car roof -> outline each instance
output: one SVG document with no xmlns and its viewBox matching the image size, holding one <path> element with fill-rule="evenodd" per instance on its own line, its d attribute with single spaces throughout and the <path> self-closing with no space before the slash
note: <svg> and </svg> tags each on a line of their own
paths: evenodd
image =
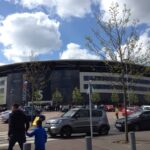
<svg viewBox="0 0 150 150">
<path fill-rule="evenodd" d="M 89 110 L 89 108 L 80 108 L 76 107 L 78 108 L 73 108 L 70 110 L 77 110 L 75 111 L 80 110 Z M 93 108 L 95 109 L 92 108 L 92 110 L 102 111 L 104 109 L 97 109 Z"/>
</svg>

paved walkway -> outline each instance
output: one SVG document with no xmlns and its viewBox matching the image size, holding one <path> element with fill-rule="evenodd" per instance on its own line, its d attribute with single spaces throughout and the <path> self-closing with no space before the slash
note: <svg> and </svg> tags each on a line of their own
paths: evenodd
<svg viewBox="0 0 150 150">
<path fill-rule="evenodd" d="M 93 139 L 93 150 L 131 150 L 130 145 L 131 144 L 125 144 L 124 141 L 124 135 L 122 132 L 120 135 L 116 135 L 100 136 L 95 136 Z M 73 136 L 72 138 L 68 139 L 60 139 L 58 138 L 48 141 L 46 145 L 46 150 L 86 150 L 86 145 L 85 138 L 82 136 Z M 137 144 L 137 150 L 149 150 L 150 148 L 150 131 L 146 131 L 148 132 L 137 132 L 136 134 Z M 6 147 L 1 147 L 0 150 L 6 150 Z M 18 146 L 16 144 L 15 150 L 19 150 Z M 34 144 L 32 144 L 32 150 L 34 150 Z"/>
</svg>

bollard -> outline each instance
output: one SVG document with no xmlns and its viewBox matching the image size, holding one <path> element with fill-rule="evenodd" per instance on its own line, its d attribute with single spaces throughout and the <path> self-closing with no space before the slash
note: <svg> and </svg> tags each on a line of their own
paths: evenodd
<svg viewBox="0 0 150 150">
<path fill-rule="evenodd" d="M 130 134 L 130 138 L 131 150 L 136 150 L 136 144 L 135 133 L 133 132 L 128 133 Z"/>
<path fill-rule="evenodd" d="M 88 137 L 85 137 L 86 141 L 86 150 L 92 150 L 92 138 L 90 136 L 86 136 Z"/>
<path fill-rule="evenodd" d="M 31 143 L 24 143 L 23 146 L 23 150 L 31 150 Z"/>
</svg>

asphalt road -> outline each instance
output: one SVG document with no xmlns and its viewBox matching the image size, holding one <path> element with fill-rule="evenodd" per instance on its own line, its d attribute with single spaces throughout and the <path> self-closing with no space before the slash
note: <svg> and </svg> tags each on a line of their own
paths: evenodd
<svg viewBox="0 0 150 150">
<path fill-rule="evenodd" d="M 94 136 L 92 141 L 93 145 L 93 150 L 131 150 L 129 142 L 128 144 L 124 143 L 124 133 L 117 131 L 114 126 L 115 120 L 116 120 L 114 112 L 109 112 L 111 113 L 107 113 L 107 114 L 111 128 L 110 132 L 108 136 Z M 46 150 L 86 150 L 86 148 L 85 135 L 73 135 L 71 138 L 67 139 L 62 139 L 59 137 L 58 137 L 54 139 L 52 138 L 48 138 L 48 142 L 46 144 Z M 145 131 L 147 132 L 136 132 L 137 146 L 137 150 L 149 150 L 150 144 L 150 131 Z M 0 150 L 7 150 L 7 147 L 8 143 L 7 139 L 3 140 L 3 142 L 1 139 L 5 137 L 6 138 L 7 138 L 7 132 L 8 126 L 9 125 L 0 123 L 0 146 Z M 61 115 L 63 113 L 57 112 L 45 112 L 44 114 L 46 115 L 46 119 L 52 117 Z M 34 143 L 34 138 L 28 138 L 28 142 L 33 143 Z M 15 150 L 19 150 L 18 145 L 16 145 L 14 149 Z M 32 144 L 32 150 L 34 150 L 34 144 Z"/>
</svg>

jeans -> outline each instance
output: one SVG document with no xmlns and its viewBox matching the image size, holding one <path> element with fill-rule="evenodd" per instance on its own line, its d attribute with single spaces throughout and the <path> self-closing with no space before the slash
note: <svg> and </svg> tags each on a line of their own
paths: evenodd
<svg viewBox="0 0 150 150">
<path fill-rule="evenodd" d="M 23 150 L 23 144 L 25 143 L 26 139 L 25 135 L 23 134 L 18 135 L 20 134 L 16 135 L 11 135 L 9 138 L 9 145 L 8 150 L 13 150 L 13 148 L 16 142 L 18 142 L 21 150 Z"/>
</svg>

